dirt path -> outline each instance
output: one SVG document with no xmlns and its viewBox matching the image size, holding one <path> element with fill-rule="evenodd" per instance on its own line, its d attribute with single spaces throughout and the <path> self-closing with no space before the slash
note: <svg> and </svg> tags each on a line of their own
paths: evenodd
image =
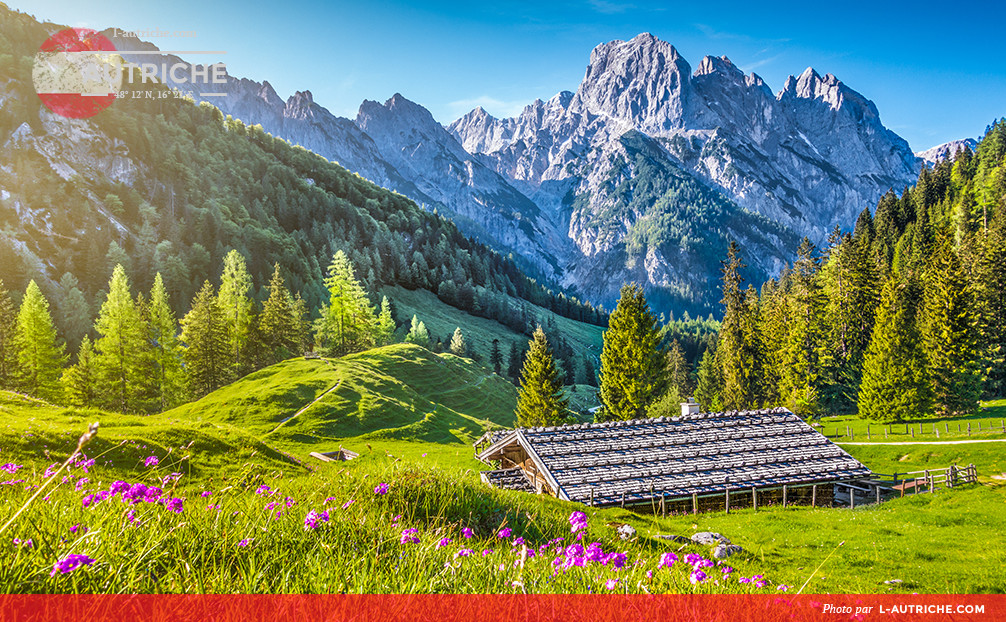
<svg viewBox="0 0 1006 622">
<path fill-rule="evenodd" d="M 273 429 L 266 435 L 268 435 L 273 433 L 288 422 L 306 411 L 330 393 L 336 390 L 341 386 L 342 381 L 341 379 L 332 386 L 328 388 L 311 401 L 296 412 L 291 416 L 283 420 Z M 332 367 L 331 362 L 325 359 L 321 359 L 329 366 Z"/>
<path fill-rule="evenodd" d="M 899 442 L 837 442 L 834 444 L 843 445 L 855 445 L 859 446 L 880 445 L 896 445 L 900 446 L 909 445 L 950 445 L 963 444 L 986 443 L 1001 443 L 1006 442 L 1006 439 L 986 439 L 982 440 L 969 440 L 947 441 L 933 441 L 929 442 L 921 441 Z"/>
</svg>

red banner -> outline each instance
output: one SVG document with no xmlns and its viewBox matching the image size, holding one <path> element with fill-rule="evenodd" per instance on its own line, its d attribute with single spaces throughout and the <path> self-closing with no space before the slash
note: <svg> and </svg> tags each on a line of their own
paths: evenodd
<svg viewBox="0 0 1006 622">
<path fill-rule="evenodd" d="M 1006 595 L 804 595 L 668 595 L 640 596 L 592 595 L 225 595 L 0 595 L 0 620 L 7 622 L 239 622 L 408 621 L 438 621 L 521 622 L 542 620 L 551 622 L 716 621 L 760 622 L 764 621 L 847 620 L 985 621 L 1006 619 Z"/>
</svg>

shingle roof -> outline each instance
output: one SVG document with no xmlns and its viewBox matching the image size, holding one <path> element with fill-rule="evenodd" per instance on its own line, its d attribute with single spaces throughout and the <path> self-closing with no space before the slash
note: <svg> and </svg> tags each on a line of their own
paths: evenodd
<svg viewBox="0 0 1006 622">
<path fill-rule="evenodd" d="M 497 488 L 522 491 L 531 493 L 536 492 L 521 468 L 511 468 L 489 471 L 485 471 L 480 473 L 484 481 Z"/>
<path fill-rule="evenodd" d="M 540 466 L 560 485 L 560 495 L 574 501 L 589 502 L 592 490 L 596 505 L 620 504 L 624 492 L 626 504 L 649 501 L 651 486 L 655 497 L 724 493 L 728 485 L 731 490 L 866 477 L 871 471 L 788 410 L 780 409 L 705 413 L 675 417 L 523 429 L 492 439 L 494 443 L 479 455 L 481 460 L 494 459 L 501 447 L 525 442 L 540 461 Z"/>
</svg>

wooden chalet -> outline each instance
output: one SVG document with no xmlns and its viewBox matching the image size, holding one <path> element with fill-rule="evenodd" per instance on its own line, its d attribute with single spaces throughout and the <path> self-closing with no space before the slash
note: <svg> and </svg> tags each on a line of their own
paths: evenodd
<svg viewBox="0 0 1006 622">
<path fill-rule="evenodd" d="M 496 487 L 534 492 L 595 506 L 650 506 L 654 512 L 711 510 L 780 502 L 831 505 L 836 485 L 870 478 L 870 470 L 793 413 L 784 408 L 700 414 L 697 403 L 682 404 L 682 416 L 494 431 L 487 433 L 475 442 L 476 458 L 497 468 L 480 474 L 484 482 Z"/>
</svg>

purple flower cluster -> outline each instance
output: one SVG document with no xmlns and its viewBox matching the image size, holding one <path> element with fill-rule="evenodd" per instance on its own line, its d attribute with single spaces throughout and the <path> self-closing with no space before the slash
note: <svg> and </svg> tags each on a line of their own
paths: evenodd
<svg viewBox="0 0 1006 622">
<path fill-rule="evenodd" d="M 0 471 L 10 474 L 15 474 L 19 469 L 24 468 L 23 465 L 19 465 L 11 463 L 6 463 L 0 466 Z"/>
<path fill-rule="evenodd" d="M 140 483 L 131 484 L 121 480 L 112 483 L 109 489 L 87 494 L 82 501 L 82 507 L 87 508 L 119 495 L 122 501 L 135 505 L 139 503 L 161 503 L 170 511 L 180 514 L 183 510 L 183 499 L 164 496 L 162 488 L 150 486 Z"/>
<path fill-rule="evenodd" d="M 70 554 L 61 560 L 56 562 L 53 566 L 50 576 L 54 576 L 58 573 L 66 574 L 80 567 L 93 564 L 95 560 L 87 555 L 77 554 Z"/>
<path fill-rule="evenodd" d="M 388 493 L 389 489 L 389 485 L 383 482 L 379 484 L 374 488 L 374 493 L 377 495 L 384 495 Z"/>
<path fill-rule="evenodd" d="M 508 527 L 504 527 L 497 532 L 497 536 L 501 539 L 509 539 L 512 534 L 512 529 Z"/>
<path fill-rule="evenodd" d="M 414 528 L 409 528 L 402 531 L 400 537 L 400 543 L 405 544 L 410 543 L 415 544 L 419 544 L 418 530 Z"/>
<path fill-rule="evenodd" d="M 156 467 L 159 463 L 159 459 L 156 455 L 151 455 L 144 460 L 144 467 Z"/>
<path fill-rule="evenodd" d="M 305 530 L 316 530 L 324 523 L 328 522 L 330 518 L 327 511 L 317 512 L 314 510 L 310 510 L 306 516 L 304 522 L 304 526 Z"/>
<path fill-rule="evenodd" d="M 571 526 L 571 532 L 574 533 L 587 529 L 587 517 L 584 512 L 574 511 L 569 518 L 569 522 Z"/>
</svg>

